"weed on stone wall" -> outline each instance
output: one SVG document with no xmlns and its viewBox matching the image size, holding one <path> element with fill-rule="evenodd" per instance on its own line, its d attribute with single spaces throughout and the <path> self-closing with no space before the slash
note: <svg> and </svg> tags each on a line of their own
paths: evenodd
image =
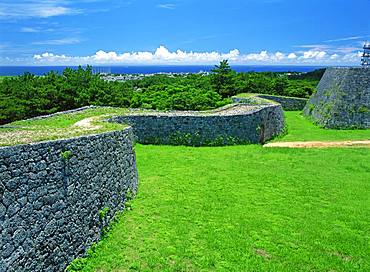
<svg viewBox="0 0 370 272">
<path fill-rule="evenodd" d="M 367 107 L 362 105 L 362 106 L 359 107 L 358 112 L 361 113 L 366 113 L 370 112 L 370 109 Z"/>
<path fill-rule="evenodd" d="M 230 136 L 226 136 L 220 135 L 213 139 L 204 139 L 200 133 L 199 132 L 191 133 L 185 133 L 177 132 L 170 135 L 170 139 L 169 141 L 171 145 L 177 145 L 177 146 L 181 145 L 198 147 L 201 146 L 222 146 L 227 145 L 246 144 L 250 144 L 250 142 L 248 141 L 242 141 L 235 137 Z"/>
<path fill-rule="evenodd" d="M 98 214 L 99 218 L 100 221 L 103 222 L 105 218 L 106 218 L 108 214 L 110 209 L 108 208 L 110 207 L 104 207 L 104 208 L 100 210 Z"/>
<path fill-rule="evenodd" d="M 67 161 L 71 158 L 72 154 L 72 152 L 68 150 L 64 150 L 66 151 L 62 151 L 60 155 L 60 156 L 63 161 Z"/>
</svg>

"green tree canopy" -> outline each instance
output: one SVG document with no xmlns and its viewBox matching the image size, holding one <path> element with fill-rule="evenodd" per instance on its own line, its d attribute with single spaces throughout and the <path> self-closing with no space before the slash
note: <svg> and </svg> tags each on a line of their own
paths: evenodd
<svg viewBox="0 0 370 272">
<path fill-rule="evenodd" d="M 230 97 L 236 94 L 235 81 L 234 82 L 235 76 L 234 78 L 235 73 L 231 68 L 228 62 L 228 60 L 224 60 L 220 62 L 220 64 L 215 66 L 215 67 L 212 71 L 211 79 L 211 83 L 215 91 L 220 94 L 223 98 Z"/>
</svg>

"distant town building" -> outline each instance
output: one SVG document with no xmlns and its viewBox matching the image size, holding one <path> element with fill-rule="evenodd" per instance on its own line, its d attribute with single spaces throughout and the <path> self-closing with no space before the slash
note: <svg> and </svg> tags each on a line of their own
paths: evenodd
<svg viewBox="0 0 370 272">
<path fill-rule="evenodd" d="M 363 49 L 364 49 L 363 55 L 361 61 L 362 66 L 366 68 L 369 68 L 370 66 L 370 42 L 365 42 Z"/>
</svg>

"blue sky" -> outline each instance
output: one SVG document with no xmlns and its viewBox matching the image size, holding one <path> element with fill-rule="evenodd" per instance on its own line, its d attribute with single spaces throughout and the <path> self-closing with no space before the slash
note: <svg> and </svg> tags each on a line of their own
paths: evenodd
<svg viewBox="0 0 370 272">
<path fill-rule="evenodd" d="M 226 57 L 232 64 L 261 65 L 281 64 L 312 65 L 357 65 L 361 62 L 359 56 L 363 42 L 370 39 L 370 22 L 369 18 L 370 0 L 218 0 L 166 0 L 119 0 L 115 1 L 93 0 L 2 0 L 0 4 L 0 65 L 30 65 L 123 64 L 213 64 Z"/>
</svg>

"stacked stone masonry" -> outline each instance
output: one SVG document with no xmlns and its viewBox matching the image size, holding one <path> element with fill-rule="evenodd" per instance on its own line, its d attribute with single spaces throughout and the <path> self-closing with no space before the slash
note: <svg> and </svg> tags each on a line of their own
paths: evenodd
<svg viewBox="0 0 370 272">
<path fill-rule="evenodd" d="M 143 144 L 159 144 L 182 145 L 200 146 L 209 145 L 223 145 L 249 143 L 263 143 L 280 134 L 284 129 L 285 124 L 283 111 L 280 105 L 272 105 L 252 106 L 240 104 L 235 104 L 216 111 L 204 112 L 170 112 L 166 113 L 160 112 L 133 112 L 124 116 L 113 117 L 110 121 L 132 125 L 137 141 Z"/>
<path fill-rule="evenodd" d="M 289 111 L 299 111 L 303 110 L 308 100 L 309 99 L 303 98 L 287 97 L 283 96 L 279 96 L 260 94 L 258 94 L 254 97 L 259 98 L 266 99 L 280 104 L 284 110 Z M 249 103 L 250 101 L 255 102 L 263 103 L 263 101 L 259 100 L 260 101 L 255 101 L 255 99 L 251 98 L 245 98 L 233 97 L 232 99 L 234 103 Z M 265 104 L 272 104 L 267 101 L 266 100 Z"/>
<path fill-rule="evenodd" d="M 138 181 L 135 154 L 133 148 L 133 136 L 131 127 L 126 130 L 76 138 L 0 148 L 0 231 L 1 235 L 0 246 L 0 271 L 63 271 L 73 259 L 85 253 L 87 248 L 100 238 L 102 228 L 106 226 L 115 213 L 124 209 L 127 193 L 135 193 Z"/>
<path fill-rule="evenodd" d="M 317 88 L 317 92 L 311 97 L 304 110 L 304 114 L 310 117 L 316 123 L 321 126 L 328 128 L 350 129 L 353 128 L 370 128 L 370 69 L 362 68 L 328 68 L 326 71 Z"/>
</svg>

